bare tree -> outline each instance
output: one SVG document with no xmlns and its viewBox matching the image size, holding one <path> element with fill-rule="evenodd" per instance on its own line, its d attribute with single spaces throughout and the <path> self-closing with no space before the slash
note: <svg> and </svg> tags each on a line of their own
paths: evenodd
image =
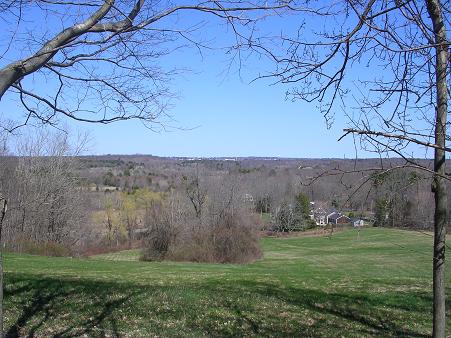
<svg viewBox="0 0 451 338">
<path fill-rule="evenodd" d="M 134 232 L 137 227 L 138 223 L 136 196 L 124 194 L 121 197 L 120 210 L 121 222 L 124 223 L 128 239 L 130 249 L 134 238 Z"/>
<path fill-rule="evenodd" d="M 50 243 L 65 244 L 70 247 L 74 245 L 78 239 L 76 234 L 80 233 L 78 226 L 83 218 L 80 211 L 82 207 L 79 183 L 74 175 L 74 167 L 75 161 L 71 155 L 75 155 L 69 144 L 67 133 L 51 133 L 40 130 L 32 130 L 33 133 L 21 138 L 17 148 L 18 157 L 7 156 L 3 151 L 1 155 L 0 188 L 1 194 L 0 200 L 0 332 L 3 332 L 3 261 L 2 252 L 5 245 L 12 249 L 20 250 L 25 242 L 44 245 Z M 9 211 L 6 218 L 6 200 L 8 196 Z"/>
<path fill-rule="evenodd" d="M 33 130 L 36 134 L 23 137 L 19 144 L 17 152 L 21 156 L 9 158 L 10 162 L 14 161 L 14 167 L 9 174 L 8 180 L 9 184 L 1 188 L 8 194 L 11 208 L 5 226 L 4 240 L 12 249 L 19 250 L 26 244 L 35 243 L 41 244 L 49 243 L 74 245 L 77 238 L 76 233 L 83 217 L 81 211 L 83 205 L 78 177 L 74 174 L 76 161 L 72 155 L 77 154 L 72 152 L 66 133 L 51 133 L 47 131 L 37 131 Z"/>
<path fill-rule="evenodd" d="M 445 153 L 451 151 L 447 143 L 449 137 L 446 133 L 450 83 L 449 50 L 450 42 L 451 8 L 449 2 L 437 0 L 408 0 L 404 1 L 370 0 L 366 1 L 348 0 L 344 1 L 299 1 L 305 6 L 301 9 L 303 22 L 294 36 L 285 35 L 283 39 L 288 48 L 288 54 L 283 54 L 264 46 L 262 41 L 255 41 L 254 50 L 262 52 L 278 65 L 276 71 L 264 76 L 277 78 L 279 82 L 292 85 L 291 97 L 311 102 L 316 101 L 328 124 L 332 123 L 336 112 L 344 113 L 349 119 L 349 128 L 344 130 L 345 134 L 360 135 L 360 144 L 364 149 L 382 154 L 393 153 L 406 161 L 403 167 L 421 168 L 432 174 L 432 187 L 435 197 L 433 273 L 433 337 L 445 337 L 445 239 L 447 216 L 447 200 L 445 162 Z M 413 146 L 421 146 L 434 152 L 434 167 L 430 168 L 413 159 L 411 153 Z"/>
<path fill-rule="evenodd" d="M 0 196 L 1 209 L 0 214 L 0 246 L 1 244 L 0 251 L 0 334 L 3 334 L 3 247 L 2 236 L 3 222 L 6 214 L 7 208 L 7 200 L 2 196 Z"/>
<path fill-rule="evenodd" d="M 195 216 L 200 220 L 201 219 L 204 206 L 207 196 L 207 191 L 201 179 L 203 179 L 199 173 L 199 166 L 196 162 L 195 174 L 191 177 L 183 176 L 183 184 L 185 188 L 186 194 L 191 203 L 193 207 L 195 212 Z"/>
<path fill-rule="evenodd" d="M 213 20 L 219 20 L 230 27 L 235 40 L 242 40 L 246 32 L 252 33 L 254 22 L 263 17 L 284 10 L 288 5 L 274 1 L 190 1 L 182 5 L 175 5 L 169 1 L 160 2 L 140 0 L 128 1 L 100 0 L 87 2 L 81 1 L 0 1 L 0 18 L 3 27 L 12 27 L 3 30 L 0 45 L 3 49 L 0 53 L 0 100 L 16 100 L 24 116 L 14 116 L 2 123 L 2 127 L 10 131 L 36 118 L 44 123 L 56 124 L 59 118 L 65 117 L 82 122 L 103 123 L 132 119 L 141 120 L 150 127 L 167 123 L 164 118 L 173 96 L 168 86 L 168 82 L 182 66 L 172 69 L 161 66 L 161 59 L 179 49 L 188 45 L 199 50 L 207 47 L 206 39 L 200 36 L 205 23 L 201 18 L 198 22 L 183 18 L 193 12 L 203 14 Z M 35 22 L 34 28 L 29 22 Z"/>
<path fill-rule="evenodd" d="M 252 33 L 254 21 L 272 11 L 276 12 L 288 7 L 285 3 L 262 1 L 194 1 L 181 5 L 175 5 L 170 1 L 121 0 L 71 1 L 34 1 L 0 0 L 0 19 L 3 28 L 0 43 L 0 101 L 12 103 L 15 108 L 12 115 L 4 110 L 2 115 L 10 118 L 0 121 L 0 128 L 10 132 L 34 120 L 47 124 L 57 125 L 63 117 L 89 123 L 107 123 L 132 119 L 143 121 L 148 127 L 167 124 L 163 119 L 173 96 L 167 85 L 170 78 L 176 74 L 177 69 L 164 69 L 159 62 L 162 57 L 188 44 L 200 50 L 205 47 L 203 39 L 196 38 L 195 33 L 203 29 L 203 21 L 179 25 L 179 17 L 192 11 L 218 19 L 230 27 L 237 41 L 243 38 L 240 28 Z M 52 211 L 51 220 L 57 214 Z"/>
</svg>

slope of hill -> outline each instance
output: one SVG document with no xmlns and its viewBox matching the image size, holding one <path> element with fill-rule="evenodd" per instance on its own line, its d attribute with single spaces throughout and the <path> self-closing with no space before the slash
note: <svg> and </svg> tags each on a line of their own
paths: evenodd
<svg viewBox="0 0 451 338">
<path fill-rule="evenodd" d="M 429 234 L 391 229 L 369 228 L 358 233 L 354 230 L 343 231 L 331 237 L 304 237 L 283 239 L 263 238 L 264 258 L 256 263 L 245 265 L 226 265 L 179 263 L 148 263 L 135 260 L 138 255 L 133 251 L 87 259 L 54 258 L 9 254 L 5 258 L 6 280 L 5 307 L 8 336 L 66 337 L 83 336 L 116 336 L 127 337 L 158 336 L 302 336 L 306 337 L 331 336 L 398 336 L 427 337 L 431 329 L 431 255 L 432 239 Z M 451 328 L 451 304 L 447 303 L 449 331 Z M 447 286 L 451 285 L 449 274 Z"/>
</svg>

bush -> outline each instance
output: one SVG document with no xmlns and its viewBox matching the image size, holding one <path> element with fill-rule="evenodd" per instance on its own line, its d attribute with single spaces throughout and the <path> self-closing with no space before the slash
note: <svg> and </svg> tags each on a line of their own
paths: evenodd
<svg viewBox="0 0 451 338">
<path fill-rule="evenodd" d="M 23 253 L 34 255 L 49 256 L 58 257 L 67 256 L 71 256 L 71 251 L 67 247 L 62 244 L 54 242 L 37 243 L 32 241 L 22 242 L 22 250 L 19 250 Z"/>
<path fill-rule="evenodd" d="M 262 227 L 260 218 L 256 214 L 253 220 L 249 208 L 243 205 L 242 198 L 243 194 L 229 188 L 229 182 L 214 182 L 210 184 L 217 184 L 213 194 L 207 195 L 208 191 L 203 182 L 196 177 L 192 179 L 183 178 L 185 198 L 180 198 L 179 194 L 172 192 L 160 201 L 147 207 L 145 221 L 146 231 L 142 256 L 142 260 L 167 260 L 218 263 L 246 263 L 261 257 L 259 245 L 259 233 Z"/>
<path fill-rule="evenodd" d="M 296 215 L 293 209 L 290 204 L 283 202 L 277 209 L 273 216 L 273 221 L 274 225 L 273 230 L 281 232 L 285 232 L 297 230 L 297 220 Z"/>
<path fill-rule="evenodd" d="M 163 222 L 155 223 L 149 231 L 143 243 L 143 247 L 141 259 L 148 261 L 158 261 L 163 260 L 184 261 L 214 263 L 248 263 L 261 257 L 261 251 L 259 245 L 259 232 L 251 217 L 247 215 L 225 213 L 218 217 L 212 225 L 204 225 L 184 223 L 183 228 L 176 231 L 176 228 L 168 222 Z"/>
<path fill-rule="evenodd" d="M 168 252 L 175 240 L 175 233 L 173 224 L 171 221 L 171 217 L 163 201 L 155 200 L 151 204 L 147 209 L 144 219 L 144 223 L 147 229 L 147 232 L 143 234 L 143 248 L 141 258 L 141 260 L 150 261 L 160 261 L 166 258 Z"/>
<path fill-rule="evenodd" d="M 207 263 L 211 263 L 215 262 L 210 232 L 208 227 L 201 227 L 199 228 L 191 227 L 185 229 L 183 235 L 179 236 L 171 249 L 170 253 L 167 258 L 174 261 L 185 261 L 201 263 L 202 262 Z"/>
<path fill-rule="evenodd" d="M 166 222 L 157 222 L 149 231 L 147 235 L 144 240 L 142 253 L 141 260 L 148 261 L 159 261 L 164 260 L 166 256 L 171 245 L 173 241 L 173 234 L 170 225 Z"/>
<path fill-rule="evenodd" d="M 213 255 L 216 262 L 225 263 L 248 263 L 261 257 L 261 252 L 258 241 L 259 239 L 257 230 L 253 226 L 251 218 L 242 215 L 230 214 L 224 214 L 218 221 L 212 229 L 211 233 L 213 245 Z"/>
<path fill-rule="evenodd" d="M 238 214 L 224 213 L 218 217 L 213 224 L 200 227 L 188 227 L 183 236 L 180 236 L 168 254 L 168 259 L 179 261 L 185 261 L 215 263 L 247 263 L 255 260 L 261 257 L 261 251 L 259 245 L 259 232 L 252 219 L 249 215 L 243 214 Z"/>
</svg>

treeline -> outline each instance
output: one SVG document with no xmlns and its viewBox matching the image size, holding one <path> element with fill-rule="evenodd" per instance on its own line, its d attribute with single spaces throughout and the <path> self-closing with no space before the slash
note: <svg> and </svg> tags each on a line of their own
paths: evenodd
<svg viewBox="0 0 451 338">
<path fill-rule="evenodd" d="M 67 134 L 42 132 L 22 138 L 16 149 L 17 156 L 12 157 L 3 155 L 1 160 L 0 187 L 1 191 L 8 201 L 8 208 L 2 230 L 2 243 L 10 250 L 42 254 L 59 255 L 70 254 L 70 248 L 76 245 L 87 228 L 87 216 L 84 211 L 86 207 L 82 183 L 75 173 L 76 153 L 71 149 Z"/>
<path fill-rule="evenodd" d="M 372 200 L 374 202 L 374 226 L 381 226 L 417 228 L 427 229 L 432 227 L 432 195 L 429 189 L 431 182 L 430 176 L 418 171 L 408 170 L 399 171 L 396 170 L 373 174 L 371 178 Z"/>
<path fill-rule="evenodd" d="M 40 132 L 22 140 L 13 151 L 15 157 L 4 151 L 1 162 L 0 189 L 7 198 L 9 206 L 2 233 L 4 245 L 11 250 L 60 255 L 115 250 L 131 247 L 144 247 L 142 258 L 148 260 L 168 259 L 213 262 L 246 262 L 259 257 L 258 236 L 265 231 L 303 231 L 316 226 L 310 218 L 310 202 L 315 201 L 319 205 L 371 219 L 376 226 L 410 227 L 428 229 L 432 223 L 432 195 L 430 191 L 431 178 L 427 172 L 406 168 L 397 169 L 399 160 L 392 168 L 389 161 L 382 170 L 372 169 L 373 162 L 360 162 L 361 167 L 354 167 L 352 161 L 316 160 L 314 166 L 304 166 L 294 160 L 274 161 L 240 161 L 155 159 L 139 156 L 136 163 L 130 157 L 81 160 L 65 133 Z"/>
</svg>

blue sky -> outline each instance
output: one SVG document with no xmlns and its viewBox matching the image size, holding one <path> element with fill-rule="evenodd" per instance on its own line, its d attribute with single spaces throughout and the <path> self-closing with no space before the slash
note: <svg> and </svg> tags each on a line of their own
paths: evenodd
<svg viewBox="0 0 451 338">
<path fill-rule="evenodd" d="M 173 107 L 168 113 L 172 116 L 173 120 L 166 129 L 156 132 L 150 130 L 137 121 L 128 121 L 105 125 L 88 125 L 64 120 L 71 130 L 88 130 L 92 140 L 88 150 L 89 154 L 149 154 L 163 156 L 210 157 L 223 156 L 270 156 L 312 158 L 354 158 L 356 149 L 351 135 L 337 143 L 347 125 L 347 120 L 343 113 L 337 113 L 331 128 L 327 129 L 325 120 L 317 108 L 315 103 L 309 104 L 299 101 L 293 102 L 285 99 L 285 93 L 291 87 L 282 85 L 271 85 L 271 80 L 250 81 L 261 72 L 272 68 L 267 61 L 252 57 L 245 62 L 240 75 L 236 63 L 229 74 L 225 74 L 230 56 L 225 54 L 223 50 L 204 50 L 202 57 L 195 48 L 186 48 L 159 60 L 163 68 L 182 67 L 190 70 L 174 77 L 170 87 L 179 97 L 173 101 Z M 227 45 L 232 35 L 216 22 L 209 21 L 196 36 L 210 40 L 212 46 Z M 286 31 L 299 25 L 296 16 L 290 19 L 270 20 L 263 26 L 265 30 L 275 32 L 283 26 Z M 173 20 L 179 25 L 189 25 L 199 19 L 199 14 L 191 14 Z M 0 106 L 3 114 L 9 114 L 15 111 L 15 103 L 3 100 Z M 359 69 L 352 69 L 348 80 L 351 84 L 361 72 Z M 359 150 L 358 157 L 370 157 L 373 155 Z M 11 51 L 9 57 L 13 60 L 16 52 Z M 415 156 L 424 156 L 424 152 L 418 151 Z M 38 21 L 28 24 L 30 29 Z M 17 56 L 24 51 L 16 51 Z"/>
<path fill-rule="evenodd" d="M 353 156 L 353 144 L 351 138 L 337 142 L 345 125 L 344 119 L 337 119 L 331 130 L 327 130 L 324 119 L 314 106 L 285 100 L 286 87 L 280 86 L 270 86 L 268 82 L 256 82 L 249 84 L 240 80 L 237 76 L 229 75 L 226 79 L 215 71 L 206 69 L 200 74 L 189 74 L 176 81 L 176 88 L 180 93 L 179 99 L 174 102 L 175 106 L 170 113 L 175 120 L 172 124 L 180 128 L 169 128 L 165 131 L 155 132 L 149 130 L 138 122 L 124 122 L 102 126 L 92 126 L 88 128 L 93 138 L 92 153 L 139 153 L 166 156 L 270 156 L 293 157 L 334 157 Z"/>
<path fill-rule="evenodd" d="M 300 101 L 292 102 L 286 99 L 285 94 L 289 87 L 281 85 L 273 85 L 273 80 L 265 80 L 251 81 L 260 73 L 268 70 L 273 66 L 266 61 L 258 58 L 251 58 L 245 61 L 240 73 L 236 64 L 232 66 L 231 71 L 227 73 L 230 57 L 221 50 L 204 50 L 200 56 L 196 49 L 185 49 L 161 61 L 166 67 L 174 65 L 191 69 L 175 78 L 171 88 L 178 93 L 178 99 L 174 100 L 174 106 L 169 113 L 175 121 L 170 124 L 179 128 L 171 128 L 158 132 L 150 131 L 140 123 L 131 121 L 104 126 L 88 126 L 93 139 L 91 152 L 95 154 L 114 153 L 138 153 L 162 156 L 210 157 L 225 156 L 267 156 L 319 158 L 328 157 L 354 157 L 355 153 L 352 137 L 337 141 L 346 125 L 346 119 L 338 114 L 331 129 L 327 129 L 325 121 L 314 104 L 307 104 Z M 225 28 L 209 22 L 204 30 L 211 32 L 204 37 L 211 40 L 211 45 L 218 46 L 228 45 L 230 36 Z M 271 30 L 271 23 L 264 28 Z M 281 23 L 272 23 L 277 26 Z"/>
</svg>

